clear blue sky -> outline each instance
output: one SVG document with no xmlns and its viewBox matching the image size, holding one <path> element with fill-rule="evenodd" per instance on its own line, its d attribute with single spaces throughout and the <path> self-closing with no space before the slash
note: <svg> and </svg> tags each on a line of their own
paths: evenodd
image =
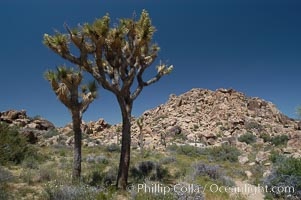
<svg viewBox="0 0 301 200">
<path fill-rule="evenodd" d="M 53 33 L 53 29 L 63 30 L 63 23 L 67 23 L 71 26 L 75 26 L 79 23 L 90 22 L 106 13 L 110 13 L 111 19 L 116 23 L 118 18 L 132 16 L 133 11 L 140 13 L 143 8 L 148 10 L 157 29 L 154 40 L 162 47 L 158 58 L 175 66 L 174 72 L 154 85 L 145 88 L 134 104 L 133 114 L 137 116 L 146 110 L 166 102 L 170 93 L 181 94 L 193 88 L 206 88 L 214 90 L 218 88 L 232 88 L 245 93 L 249 96 L 256 96 L 275 103 L 281 111 L 291 117 L 295 117 L 295 108 L 301 104 L 301 11 L 301 0 L 188 0 L 184 1 L 174 0 L 170 1 L 148 0 L 112 0 L 108 1 L 100 0 L 45 0 L 41 1 L 33 0 L 22 1 L 12 0 L 0 0 L 0 20 L 1 24 L 0 39 L 1 43 L 0 50 L 1 71 L 0 78 L 0 111 L 11 109 L 26 109 L 30 116 L 40 115 L 61 126 L 71 121 L 68 111 L 56 98 L 47 81 L 43 79 L 43 74 L 47 69 L 51 69 L 60 64 L 69 64 L 53 53 L 42 44 L 43 33 Z M 99 97 L 90 107 L 84 116 L 84 121 L 95 120 L 103 117 L 110 123 L 120 122 L 120 112 L 114 96 L 101 89 Z M 154 68 L 149 70 L 152 74 Z"/>
</svg>

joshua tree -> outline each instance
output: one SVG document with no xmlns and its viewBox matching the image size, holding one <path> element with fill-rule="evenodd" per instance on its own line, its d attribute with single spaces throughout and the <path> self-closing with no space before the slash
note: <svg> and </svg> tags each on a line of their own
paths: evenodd
<svg viewBox="0 0 301 200">
<path fill-rule="evenodd" d="M 296 110 L 296 113 L 300 120 L 301 116 L 301 106 L 298 106 Z"/>
<path fill-rule="evenodd" d="M 120 138 L 121 126 L 117 126 L 116 129 L 116 143 L 118 146 L 120 142 Z"/>
<path fill-rule="evenodd" d="M 143 139 L 144 141 L 143 126 L 143 117 L 139 117 L 141 118 L 137 119 L 137 124 L 139 128 L 140 133 L 139 135 L 139 139 L 140 153 L 143 158 L 144 152 L 144 144 Z"/>
<path fill-rule="evenodd" d="M 110 19 L 108 15 L 98 19 L 91 25 L 87 23 L 72 30 L 65 24 L 67 34 L 56 33 L 52 36 L 44 34 L 44 44 L 63 58 L 83 69 L 92 75 L 95 79 L 104 89 L 108 90 L 114 94 L 119 104 L 122 116 L 122 142 L 119 168 L 117 180 L 117 187 L 125 190 L 127 183 L 130 158 L 131 134 L 131 114 L 134 101 L 145 87 L 157 82 L 163 76 L 170 73 L 174 66 L 168 66 L 160 63 L 157 67 L 157 74 L 152 78 L 146 81 L 143 77 L 145 70 L 151 66 L 157 57 L 160 48 L 151 41 L 156 28 L 152 25 L 151 20 L 147 11 L 143 10 L 139 19 L 121 19 L 114 27 L 110 27 Z M 71 45 L 79 50 L 78 57 L 71 52 Z M 137 82 L 134 85 L 135 78 Z"/>
<path fill-rule="evenodd" d="M 58 67 L 56 71 L 46 71 L 45 77 L 50 83 L 55 93 L 58 98 L 69 110 L 71 112 L 74 135 L 74 153 L 73 168 L 72 175 L 73 181 L 77 181 L 80 179 L 81 169 L 81 146 L 82 134 L 81 130 L 82 116 L 83 114 L 96 97 L 96 83 L 92 82 L 87 85 L 82 85 L 82 91 L 80 94 L 78 91 L 82 81 L 82 72 L 75 72 L 71 69 L 67 69 L 66 67 Z"/>
</svg>

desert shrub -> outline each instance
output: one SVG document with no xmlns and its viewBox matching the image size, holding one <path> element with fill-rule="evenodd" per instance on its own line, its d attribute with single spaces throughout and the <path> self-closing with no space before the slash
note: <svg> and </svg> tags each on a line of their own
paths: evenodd
<svg viewBox="0 0 301 200">
<path fill-rule="evenodd" d="M 167 151 L 172 152 L 176 152 L 178 149 L 180 147 L 175 144 L 170 144 L 172 145 L 168 145 L 166 148 Z"/>
<path fill-rule="evenodd" d="M 148 179 L 156 181 L 161 181 L 169 177 L 169 173 L 167 169 L 162 167 L 161 165 L 155 162 L 151 161 L 145 161 L 138 163 L 134 168 L 133 166 L 130 170 L 130 173 L 134 180 L 140 182 L 138 181 L 143 181 L 146 179 Z"/>
<path fill-rule="evenodd" d="M 94 170 L 90 173 L 84 177 L 83 178 L 84 182 L 91 186 L 101 186 L 99 185 L 109 186 L 113 184 L 116 180 L 117 176 L 117 169 L 113 168 L 111 168 L 107 171 L 100 170 L 98 169 Z"/>
<path fill-rule="evenodd" d="M 39 167 L 39 161 L 33 156 L 28 156 L 30 157 L 26 157 L 22 162 L 22 167 L 25 168 L 34 169 L 38 169 Z"/>
<path fill-rule="evenodd" d="M 269 190 L 276 187 L 282 188 L 278 192 L 270 193 L 274 198 L 289 199 L 298 199 L 301 195 L 301 159 L 299 158 L 286 158 L 281 162 L 277 163 L 272 173 L 266 178 L 265 178 L 264 182 L 268 187 Z M 283 191 L 284 188 L 288 189 L 286 190 L 288 191 Z"/>
<path fill-rule="evenodd" d="M 56 129 L 52 129 L 43 134 L 43 137 L 47 139 L 60 134 L 59 133 Z"/>
<path fill-rule="evenodd" d="M 194 146 L 188 145 L 183 145 L 178 148 L 178 153 L 189 156 L 193 156 L 198 155 L 198 150 L 200 149 Z"/>
<path fill-rule="evenodd" d="M 159 163 L 164 165 L 172 163 L 177 162 L 177 161 L 176 157 L 170 156 L 172 157 L 168 157 L 162 158 L 159 162 Z"/>
<path fill-rule="evenodd" d="M 271 136 L 269 134 L 265 133 L 264 133 L 260 135 L 260 139 L 261 137 L 264 141 L 265 142 L 270 142 L 271 140 Z"/>
<path fill-rule="evenodd" d="M 253 133 L 249 132 L 245 133 L 245 134 L 240 136 L 238 139 L 238 141 L 248 143 L 246 144 L 251 144 L 255 142 L 256 142 L 256 137 Z"/>
<path fill-rule="evenodd" d="M 138 165 L 130 169 L 131 174 L 134 179 L 137 180 L 142 180 L 146 178 L 151 173 L 155 166 L 155 162 L 151 161 L 144 161 L 139 163 L 138 164 Z"/>
<path fill-rule="evenodd" d="M 20 174 L 21 181 L 22 180 L 29 185 L 31 185 L 39 178 L 37 178 L 38 176 L 37 171 L 32 169 L 23 169 Z"/>
<path fill-rule="evenodd" d="M 216 180 L 220 178 L 222 176 L 220 167 L 217 165 L 208 165 L 202 162 L 200 162 L 193 165 L 193 172 L 192 176 L 194 181 L 196 176 L 207 176 L 211 179 Z"/>
<path fill-rule="evenodd" d="M 86 160 L 86 162 L 91 163 L 106 164 L 110 163 L 109 162 L 109 161 L 106 157 L 102 155 L 96 156 L 92 154 L 91 155 L 87 155 Z"/>
<path fill-rule="evenodd" d="M 59 159 L 58 167 L 61 169 L 67 170 L 65 169 L 71 169 L 73 164 L 72 161 L 73 160 L 68 160 L 67 158 L 63 157 Z"/>
<path fill-rule="evenodd" d="M 201 148 L 186 144 L 184 145 L 179 146 L 174 144 L 167 146 L 167 150 L 171 152 L 175 152 L 182 155 L 191 156 L 198 156 L 202 150 Z"/>
<path fill-rule="evenodd" d="M 285 145 L 287 144 L 288 140 L 289 139 L 287 135 L 280 135 L 276 136 L 271 139 L 271 143 L 276 146 Z"/>
<path fill-rule="evenodd" d="M 285 162 L 280 162 L 278 165 L 280 166 L 277 169 L 277 173 L 286 175 L 295 176 L 299 176 L 301 179 L 301 159 L 299 158 L 287 158 L 283 161 Z M 301 182 L 300 183 L 301 185 Z"/>
<path fill-rule="evenodd" d="M 227 145 L 221 145 L 221 146 L 209 148 L 205 148 L 202 153 L 203 154 L 207 155 L 209 160 L 218 161 L 224 161 L 237 162 L 238 160 L 238 156 L 241 154 L 237 148 Z"/>
<path fill-rule="evenodd" d="M 16 164 L 17 164 L 21 163 L 24 159 L 25 157 L 30 156 L 37 154 L 33 147 L 27 142 L 27 140 L 23 135 L 19 133 L 17 129 L 9 127 L 8 125 L 4 123 L 0 123 L 0 156 L 1 154 L 0 160 L 0 164 L 3 165 L 7 164 L 8 162 L 12 162 Z"/>
<path fill-rule="evenodd" d="M 57 172 L 52 168 L 48 166 L 41 166 L 38 171 L 39 177 L 39 182 L 43 182 L 50 181 L 56 178 L 57 176 Z"/>
<path fill-rule="evenodd" d="M 105 173 L 103 180 L 104 185 L 107 186 L 111 185 L 116 181 L 117 177 L 117 170 L 115 169 L 110 169 L 109 171 Z"/>
<path fill-rule="evenodd" d="M 10 194 L 7 187 L 7 183 L 13 180 L 14 176 L 13 178 L 12 172 L 11 174 L 8 170 L 6 170 L 0 166 L 0 200 L 5 200 L 10 199 Z"/>
<path fill-rule="evenodd" d="M 254 167 L 253 165 L 251 169 L 250 167 L 250 171 L 252 174 L 253 179 L 252 182 L 253 185 L 257 185 L 261 183 L 264 172 L 264 168 L 260 165 L 254 165 Z"/>
<path fill-rule="evenodd" d="M 120 152 L 121 150 L 120 146 L 118 144 L 112 143 L 114 144 L 111 144 L 106 147 L 106 151 L 109 152 Z"/>
<path fill-rule="evenodd" d="M 101 171 L 99 170 L 93 170 L 93 171 L 89 173 L 86 177 L 84 177 L 85 182 L 92 186 L 102 185 L 103 177 L 103 175 Z"/>
<path fill-rule="evenodd" d="M 169 173 L 167 169 L 162 167 L 162 166 L 158 164 L 157 166 L 156 164 L 155 170 L 155 174 L 154 172 L 150 178 L 150 180 L 159 181 L 161 181 L 168 177 L 169 177 Z"/>
<path fill-rule="evenodd" d="M 234 186 L 235 184 L 233 180 L 230 177 L 226 176 L 220 166 L 216 165 L 209 165 L 202 162 L 197 162 L 199 163 L 195 163 L 192 167 L 193 168 L 191 176 L 192 180 L 194 181 L 197 177 L 202 176 L 206 176 L 210 178 L 211 180 L 218 181 L 222 184 L 228 186 Z"/>
<path fill-rule="evenodd" d="M 73 185 L 64 184 L 64 185 L 59 184 L 55 181 L 54 181 L 47 183 L 44 188 L 44 195 L 46 199 L 53 200 L 94 200 L 101 199 L 100 196 L 101 193 L 104 192 L 104 188 L 98 187 L 92 187 L 88 185 L 83 184 Z"/>
<path fill-rule="evenodd" d="M 262 130 L 262 126 L 258 123 L 254 121 L 250 121 L 252 122 L 247 122 L 245 126 L 246 129 L 249 130 L 253 129 Z"/>
<path fill-rule="evenodd" d="M 272 151 L 269 157 L 270 160 L 274 163 L 279 163 L 285 160 L 286 158 L 284 155 L 279 153 L 280 152 Z"/>
</svg>

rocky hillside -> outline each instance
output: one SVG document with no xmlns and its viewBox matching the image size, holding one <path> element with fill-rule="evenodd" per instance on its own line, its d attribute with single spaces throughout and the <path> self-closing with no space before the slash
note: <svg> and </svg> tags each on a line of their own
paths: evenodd
<svg viewBox="0 0 301 200">
<path fill-rule="evenodd" d="M 296 156 L 301 156 L 301 122 L 291 119 L 284 115 L 277 109 L 275 105 L 259 98 L 248 97 L 244 94 L 231 89 L 219 89 L 215 91 L 211 91 L 206 89 L 193 89 L 183 94 L 178 96 L 171 94 L 167 102 L 153 109 L 145 111 L 142 116 L 143 120 L 142 134 L 145 148 L 164 150 L 169 144 L 187 144 L 199 146 L 216 146 L 226 143 L 235 146 L 244 151 L 252 151 L 249 145 L 244 142 L 240 142 L 239 138 L 249 132 L 254 135 L 258 144 L 268 145 L 272 145 L 269 141 L 265 141 L 263 136 L 271 138 L 283 135 L 286 135 L 288 139 L 287 146 L 281 147 L 282 152 Z M 72 127 L 70 123 L 63 128 L 55 128 L 52 123 L 39 117 L 31 118 L 26 115 L 26 110 L 19 111 L 12 110 L 0 113 L 0 120 L 19 127 L 21 127 L 22 132 L 34 143 L 38 143 L 41 145 L 54 145 L 59 144 L 72 146 L 73 141 Z M 120 143 L 121 136 L 121 124 L 112 125 L 107 124 L 103 118 L 96 121 L 82 124 L 84 146 L 92 146 L 104 144 Z M 137 119 L 133 118 L 132 123 L 132 148 L 139 148 L 139 140 L 140 130 L 137 124 Z"/>
<path fill-rule="evenodd" d="M 288 144 L 288 148 L 283 149 L 289 153 L 293 153 L 301 150 L 301 137 L 300 122 L 289 118 L 281 113 L 274 104 L 258 98 L 248 97 L 244 94 L 231 89 L 219 89 L 215 91 L 211 91 L 206 89 L 193 89 L 179 96 L 172 94 L 166 103 L 150 110 L 145 111 L 141 117 L 144 117 L 143 125 L 144 143 L 149 148 L 164 149 L 167 143 L 187 143 L 194 144 L 198 146 L 209 145 L 220 145 L 223 143 L 229 143 L 237 146 L 241 149 L 247 148 L 244 143 L 239 142 L 237 139 L 241 136 L 249 132 L 254 134 L 257 138 L 257 143 L 263 143 L 262 135 L 264 134 L 273 137 L 280 135 L 287 135 L 289 139 Z M 116 143 L 120 130 L 121 124 L 118 124 L 99 132 L 92 130 L 93 138 L 99 139 L 105 143 Z M 133 147 L 138 146 L 138 136 L 140 132 L 135 119 L 133 119 L 132 135 Z"/>
<path fill-rule="evenodd" d="M 49 121 L 38 116 L 33 118 L 28 116 L 27 115 L 25 110 L 18 111 L 16 110 L 7 110 L 9 111 L 0 112 L 0 122 L 4 122 L 9 124 L 10 126 L 14 126 L 18 127 L 22 134 L 23 134 L 28 138 L 29 142 L 34 144 L 38 142 L 41 137 L 46 133 L 52 130 L 55 130 L 55 126 Z"/>
</svg>

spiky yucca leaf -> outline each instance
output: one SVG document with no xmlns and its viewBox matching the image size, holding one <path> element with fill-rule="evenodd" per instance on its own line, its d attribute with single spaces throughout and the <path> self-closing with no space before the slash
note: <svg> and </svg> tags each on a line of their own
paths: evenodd
<svg viewBox="0 0 301 200">
<path fill-rule="evenodd" d="M 57 78 L 57 77 L 56 73 L 50 70 L 49 70 L 45 72 L 44 77 L 45 79 L 49 81 L 56 80 Z"/>
</svg>

